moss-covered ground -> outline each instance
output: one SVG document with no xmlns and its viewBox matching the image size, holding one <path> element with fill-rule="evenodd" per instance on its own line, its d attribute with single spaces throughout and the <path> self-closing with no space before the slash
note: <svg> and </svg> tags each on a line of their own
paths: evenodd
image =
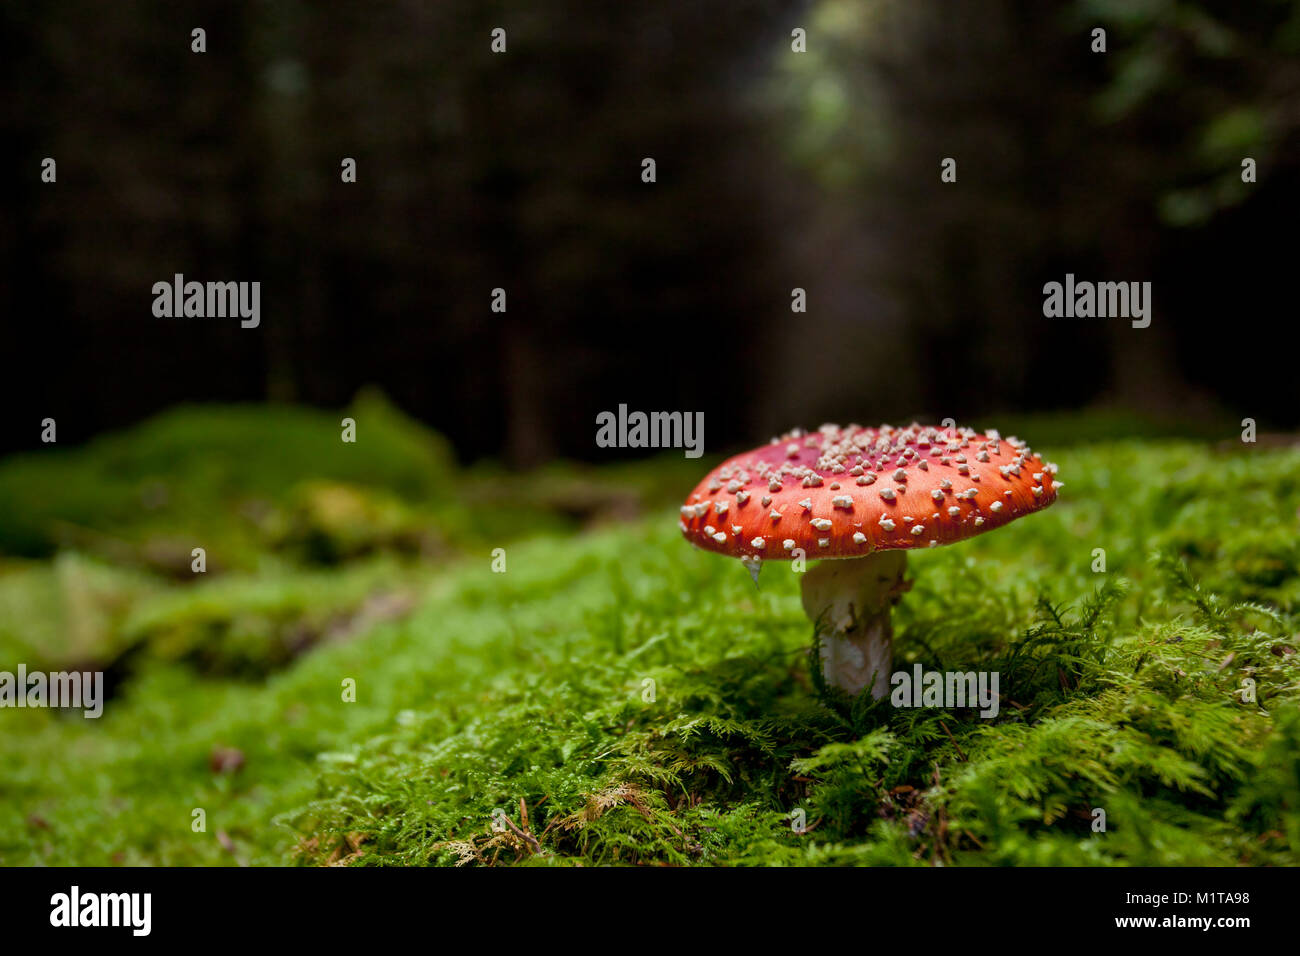
<svg viewBox="0 0 1300 956">
<path fill-rule="evenodd" d="M 1088 443 L 1052 447 L 1051 420 L 1021 434 L 1057 462 L 1067 487 L 1054 507 L 975 540 L 913 555 L 914 587 L 894 613 L 900 666 L 1000 673 L 1001 710 L 991 721 L 972 711 L 827 705 L 809 677 L 809 627 L 790 565 L 768 564 L 756 588 L 740 564 L 689 548 L 676 530 L 676 506 L 708 464 L 675 459 L 597 469 L 558 467 L 521 479 L 499 471 L 458 469 L 440 443 L 373 398 L 356 410 L 358 444 L 338 442 L 338 416 L 262 409 L 185 409 L 81 450 L 45 452 L 0 464 L 0 668 L 103 667 L 112 693 L 98 721 L 52 710 L 0 709 L 0 864 L 529 864 L 1256 865 L 1300 863 L 1300 459 L 1294 443 L 1135 437 L 1111 422 Z M 191 572 L 191 548 L 206 548 L 208 572 Z"/>
</svg>

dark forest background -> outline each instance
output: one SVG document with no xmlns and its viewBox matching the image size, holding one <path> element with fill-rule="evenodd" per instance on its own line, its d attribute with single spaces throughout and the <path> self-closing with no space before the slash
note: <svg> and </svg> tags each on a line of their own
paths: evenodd
<svg viewBox="0 0 1300 956">
<path fill-rule="evenodd" d="M 516 466 L 595 455 L 595 414 L 625 402 L 632 408 L 704 411 L 709 451 L 754 443 L 788 426 L 948 417 L 979 424 L 1000 412 L 1108 407 L 1153 417 L 1254 417 L 1267 427 L 1296 426 L 1295 227 L 1300 185 L 1300 2 L 816 0 L 421 2 L 238 0 L 180 3 L 4 0 L 0 281 L 5 382 L 13 391 L 1 450 L 38 447 L 42 417 L 57 418 L 61 445 L 129 424 L 179 402 L 250 400 L 342 406 L 368 384 L 448 436 L 464 461 L 493 456 Z M 1119 320 L 1046 320 L 1041 286 L 1069 272 L 1082 279 L 1152 281 L 1155 318 L 1146 330 Z M 191 279 L 261 281 L 263 324 L 154 318 L 151 285 L 179 271 Z M 58 160 L 58 184 L 39 182 L 43 157 Z M 358 183 L 340 182 L 342 158 L 357 159 Z M 490 312 L 492 288 L 507 289 L 508 313 Z M 958 160 L 958 182 L 940 182 L 942 158 Z M 507 53 L 490 52 L 492 28 L 507 29 Z M 1258 161 L 1258 183 L 1241 182 L 1242 158 Z M 192 28 L 207 30 L 207 53 L 190 52 Z M 792 288 L 807 290 L 807 313 L 791 313 Z M 1106 28 L 1108 52 L 1092 53 L 1092 28 Z M 642 158 L 656 159 L 658 182 L 641 182 Z M 793 29 L 807 30 L 807 53 L 791 52 Z"/>
</svg>

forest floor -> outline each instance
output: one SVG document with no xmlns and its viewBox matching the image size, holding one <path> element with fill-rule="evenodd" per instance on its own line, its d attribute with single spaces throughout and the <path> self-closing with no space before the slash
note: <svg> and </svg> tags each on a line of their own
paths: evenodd
<svg viewBox="0 0 1300 956">
<path fill-rule="evenodd" d="M 110 692 L 100 719 L 43 709 L 0 709 L 0 865 L 470 864 L 1300 865 L 1300 452 L 1292 441 L 1152 437 L 1104 421 L 1089 440 L 1052 447 L 1053 436 L 1080 432 L 1079 421 L 1028 423 L 1022 436 L 1057 463 L 1066 486 L 1055 506 L 972 541 L 913 554 L 912 589 L 895 611 L 897 667 L 999 673 L 1001 708 L 993 720 L 967 709 L 828 706 L 809 677 L 810 632 L 790 565 L 770 562 L 756 587 L 741 564 L 689 547 L 677 531 L 677 506 L 709 465 L 678 458 L 595 469 L 560 466 L 522 479 L 489 469 L 457 470 L 443 445 L 373 397 L 357 405 L 358 445 L 340 444 L 336 419 L 304 411 L 184 409 L 87 447 L 0 462 L 0 670 L 103 668 Z M 193 573 L 193 547 L 203 547 L 207 571 Z"/>
</svg>

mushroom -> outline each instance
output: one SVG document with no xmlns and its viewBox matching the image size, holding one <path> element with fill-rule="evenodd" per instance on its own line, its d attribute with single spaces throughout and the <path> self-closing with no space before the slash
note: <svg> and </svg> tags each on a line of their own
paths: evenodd
<svg viewBox="0 0 1300 956">
<path fill-rule="evenodd" d="M 913 424 L 904 428 L 823 425 L 817 432 L 791 431 L 765 446 L 731 458 L 706 475 L 682 506 L 680 528 L 695 546 L 741 559 L 756 581 L 764 560 L 824 559 L 802 575 L 802 604 L 816 629 L 825 681 L 855 696 L 868 686 L 876 700 L 887 695 L 892 661 L 891 608 L 911 585 L 904 580 L 907 550 L 948 544 L 981 534 L 1049 505 L 1057 498 L 1056 465 L 1043 462 L 1025 443 L 990 430 L 980 434 L 969 428 L 938 428 Z"/>
</svg>

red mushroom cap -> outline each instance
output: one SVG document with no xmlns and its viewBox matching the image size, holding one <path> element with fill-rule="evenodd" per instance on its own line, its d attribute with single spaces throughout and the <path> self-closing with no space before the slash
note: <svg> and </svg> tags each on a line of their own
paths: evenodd
<svg viewBox="0 0 1300 956">
<path fill-rule="evenodd" d="M 813 559 L 862 557 L 874 551 L 938 546 L 978 535 L 1051 504 L 1057 497 L 1056 465 L 1044 462 L 1022 442 L 991 430 L 980 434 L 968 428 L 935 428 L 914 424 L 904 428 L 825 425 L 813 434 L 795 430 L 758 449 L 730 458 L 707 475 L 682 506 L 680 526 L 687 539 L 700 548 L 748 560 L 790 559 L 796 547 Z"/>
</svg>

